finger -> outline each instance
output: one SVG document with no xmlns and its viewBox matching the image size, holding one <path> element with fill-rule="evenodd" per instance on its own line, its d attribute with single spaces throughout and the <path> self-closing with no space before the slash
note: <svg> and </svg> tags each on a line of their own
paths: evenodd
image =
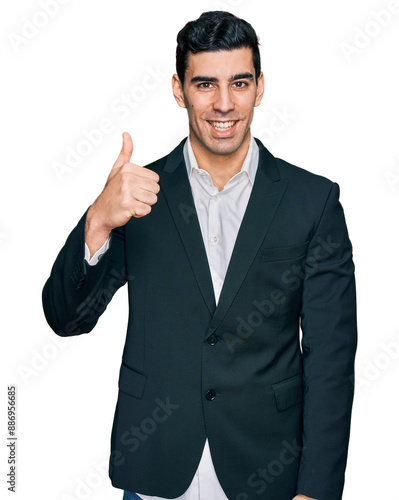
<svg viewBox="0 0 399 500">
<path fill-rule="evenodd" d="M 152 183 L 157 184 L 159 183 L 160 179 L 158 174 L 152 170 L 144 167 L 140 167 L 141 170 L 137 173 L 137 175 L 152 182 Z"/>
<path fill-rule="evenodd" d="M 129 184 L 129 189 L 138 191 L 145 191 L 156 194 L 160 191 L 160 184 L 152 179 L 147 177 L 139 177 L 135 175 L 125 181 Z"/>
<path fill-rule="evenodd" d="M 135 175 L 146 179 L 150 179 L 155 182 L 157 183 L 160 179 L 158 174 L 154 171 L 148 168 L 143 167 L 133 163 L 125 163 L 123 167 L 123 169 L 121 169 L 121 173 L 125 172 L 129 172 Z"/>
<path fill-rule="evenodd" d="M 127 132 L 122 133 L 123 139 L 123 143 L 122 148 L 119 155 L 112 168 L 112 170 L 113 170 L 120 167 L 126 163 L 130 162 L 131 157 L 133 152 L 133 142 L 131 137 L 129 133 Z"/>
<path fill-rule="evenodd" d="M 136 201 L 134 209 L 130 212 L 132 216 L 136 217 L 137 218 L 142 217 L 146 215 L 151 212 L 151 207 L 149 204 Z"/>
<path fill-rule="evenodd" d="M 145 190 L 137 190 L 139 191 L 132 192 L 131 195 L 132 199 L 135 203 L 139 202 L 141 204 L 152 205 L 156 203 L 158 199 L 157 195 L 155 193 Z"/>
</svg>

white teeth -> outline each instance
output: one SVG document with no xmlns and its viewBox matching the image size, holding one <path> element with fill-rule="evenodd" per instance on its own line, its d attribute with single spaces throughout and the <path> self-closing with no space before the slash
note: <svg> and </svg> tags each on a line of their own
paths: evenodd
<svg viewBox="0 0 399 500">
<path fill-rule="evenodd" d="M 235 125 L 236 122 L 235 121 L 223 122 L 214 121 L 209 123 L 217 130 L 223 131 L 227 130 L 231 128 Z"/>
</svg>

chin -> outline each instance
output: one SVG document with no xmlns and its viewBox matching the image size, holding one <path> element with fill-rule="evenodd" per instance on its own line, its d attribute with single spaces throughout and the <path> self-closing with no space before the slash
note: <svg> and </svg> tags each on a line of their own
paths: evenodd
<svg viewBox="0 0 399 500">
<path fill-rule="evenodd" d="M 223 138 L 213 139 L 211 144 L 207 145 L 207 149 L 216 154 L 227 155 L 235 153 L 242 145 L 244 141 L 240 139 L 240 141 L 236 138 L 230 137 L 232 138 Z"/>
<path fill-rule="evenodd" d="M 214 153 L 221 155 L 230 155 L 235 153 L 239 148 L 240 147 L 235 147 L 227 146 L 229 147 L 224 147 L 218 148 L 214 150 Z"/>
</svg>

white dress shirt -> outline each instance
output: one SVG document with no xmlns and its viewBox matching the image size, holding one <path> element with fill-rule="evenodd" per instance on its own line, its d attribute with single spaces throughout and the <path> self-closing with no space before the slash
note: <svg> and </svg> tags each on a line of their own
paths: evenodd
<svg viewBox="0 0 399 500">
<path fill-rule="evenodd" d="M 250 146 L 240 172 L 235 175 L 227 182 L 222 191 L 215 187 L 208 172 L 199 168 L 189 138 L 185 143 L 183 151 L 189 180 L 208 260 L 217 304 L 236 239 L 248 202 L 252 189 L 258 165 L 259 153 L 259 148 L 251 134 Z M 228 500 L 219 482 L 213 465 L 207 438 L 202 456 L 196 473 L 187 491 L 175 500 Z M 98 262 L 98 258 L 108 249 L 109 238 L 90 260 L 89 249 L 85 243 L 85 258 L 90 265 L 94 265 Z M 166 500 L 159 497 L 145 495 L 135 492 L 144 500 Z"/>
</svg>

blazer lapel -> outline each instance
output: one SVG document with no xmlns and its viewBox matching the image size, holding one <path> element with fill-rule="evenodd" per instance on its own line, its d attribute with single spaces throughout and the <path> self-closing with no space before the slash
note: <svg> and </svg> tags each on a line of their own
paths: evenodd
<svg viewBox="0 0 399 500">
<path fill-rule="evenodd" d="M 267 150 L 259 140 L 255 139 L 259 147 L 259 163 L 248 204 L 240 227 L 237 236 L 215 313 L 206 336 L 211 335 L 220 324 L 234 299 L 267 233 L 287 186 L 287 179 L 281 179 L 274 156 Z"/>
<path fill-rule="evenodd" d="M 207 257 L 184 160 L 183 151 L 184 139 L 168 156 L 163 170 L 165 174 L 162 178 L 160 185 L 185 248 L 195 276 L 204 299 L 213 318 L 206 336 L 212 335 L 223 319 L 239 289 L 266 235 L 286 188 L 287 181 L 280 178 L 275 159 L 257 138 L 256 141 L 259 147 L 259 163 L 254 183 L 247 207 L 239 230 L 217 306 Z"/>
<path fill-rule="evenodd" d="M 216 304 L 211 275 L 208 261 L 195 206 L 184 160 L 183 151 L 183 147 L 186 139 L 185 139 L 168 155 L 164 169 L 165 174 L 160 181 L 160 186 L 175 222 L 178 231 L 200 289 L 212 317 L 216 308 Z"/>
</svg>

